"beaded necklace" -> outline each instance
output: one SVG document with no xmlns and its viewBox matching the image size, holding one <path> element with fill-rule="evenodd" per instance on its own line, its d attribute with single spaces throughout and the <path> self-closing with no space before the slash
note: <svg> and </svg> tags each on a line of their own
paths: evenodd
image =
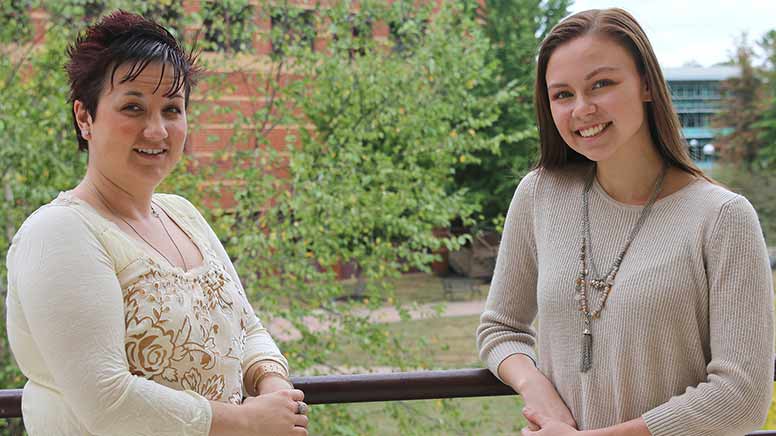
<svg viewBox="0 0 776 436">
<path fill-rule="evenodd" d="M 661 190 L 669 166 L 665 163 L 655 183 L 654 189 L 648 201 L 642 209 L 638 219 L 627 238 L 623 247 L 606 275 L 600 276 L 593 260 L 591 250 L 590 222 L 589 215 L 589 192 L 595 179 L 596 166 L 594 166 L 584 188 L 582 198 L 583 207 L 581 231 L 581 245 L 579 259 L 579 272 L 575 282 L 575 297 L 579 310 L 583 316 L 582 350 L 580 370 L 585 374 L 592 366 L 592 320 L 599 318 L 611 291 L 615 278 L 626 253 L 650 212 Z M 597 308 L 591 307 L 589 300 L 591 296 L 590 289 L 595 289 L 597 293 Z M 592 272 L 592 278 L 588 279 L 589 272 Z M 588 259 L 591 269 L 587 269 Z"/>
</svg>

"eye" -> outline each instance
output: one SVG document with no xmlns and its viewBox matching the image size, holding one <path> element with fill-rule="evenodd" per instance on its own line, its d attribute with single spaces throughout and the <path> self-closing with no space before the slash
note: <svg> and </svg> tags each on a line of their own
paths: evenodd
<svg viewBox="0 0 776 436">
<path fill-rule="evenodd" d="M 593 86 L 593 89 L 596 89 L 611 85 L 615 83 L 610 80 L 606 79 L 603 79 L 596 81 Z"/>
<path fill-rule="evenodd" d="M 138 104 L 130 103 L 132 104 L 128 104 L 123 107 L 122 106 L 122 111 L 125 111 L 133 113 L 137 113 L 142 111 L 143 110 L 141 106 L 137 105 Z"/>
<path fill-rule="evenodd" d="M 169 113 L 180 114 L 183 112 L 181 108 L 177 106 L 170 106 L 166 108 L 165 111 Z"/>
<path fill-rule="evenodd" d="M 563 99 L 571 97 L 572 95 L 570 92 L 566 91 L 561 91 L 556 93 L 552 96 L 553 100 L 556 100 Z"/>
</svg>

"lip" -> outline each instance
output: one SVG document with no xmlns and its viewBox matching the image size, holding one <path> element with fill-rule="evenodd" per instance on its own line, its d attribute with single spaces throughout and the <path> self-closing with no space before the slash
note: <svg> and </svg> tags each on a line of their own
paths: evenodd
<svg viewBox="0 0 776 436">
<path fill-rule="evenodd" d="M 159 150 L 166 151 L 170 148 L 169 147 L 159 146 L 137 146 L 132 148 L 134 149 L 132 150 L 142 150 L 140 149 L 147 150 Z"/>
<path fill-rule="evenodd" d="M 610 121 L 606 121 L 604 122 L 600 122 L 587 125 L 573 130 L 573 132 L 578 138 L 585 139 L 591 139 L 595 138 L 599 136 L 609 128 L 613 123 Z M 586 137 L 581 135 L 581 131 L 600 127 L 598 126 L 603 126 L 600 132 L 592 136 Z"/>
<path fill-rule="evenodd" d="M 137 155 L 145 159 L 160 159 L 167 155 L 169 151 L 169 148 L 149 147 L 133 147 L 133 152 Z M 161 150 L 161 152 L 156 154 L 150 154 L 144 153 L 140 151 L 141 149 L 146 150 L 152 150 L 157 151 Z"/>
</svg>

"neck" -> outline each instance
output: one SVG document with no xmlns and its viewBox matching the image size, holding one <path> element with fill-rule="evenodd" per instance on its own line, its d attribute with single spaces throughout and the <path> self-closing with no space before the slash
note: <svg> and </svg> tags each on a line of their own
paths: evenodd
<svg viewBox="0 0 776 436">
<path fill-rule="evenodd" d="M 151 202 L 153 193 L 153 189 L 140 189 L 137 187 L 130 188 L 120 185 L 109 177 L 97 170 L 88 169 L 85 177 L 79 186 L 86 191 L 90 191 L 93 197 L 113 213 L 119 215 L 120 218 L 135 220 L 143 220 L 148 218 L 151 214 Z"/>
<path fill-rule="evenodd" d="M 647 203 L 654 189 L 656 180 L 663 169 L 664 162 L 654 146 L 650 142 L 649 146 L 633 148 L 634 152 L 626 156 L 615 156 L 605 161 L 596 162 L 596 176 L 600 185 L 611 197 L 620 202 L 628 204 L 641 205 Z"/>
</svg>

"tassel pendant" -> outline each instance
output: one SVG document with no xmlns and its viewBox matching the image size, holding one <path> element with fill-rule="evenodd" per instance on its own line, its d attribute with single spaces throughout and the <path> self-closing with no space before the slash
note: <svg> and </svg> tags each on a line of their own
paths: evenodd
<svg viewBox="0 0 776 436">
<path fill-rule="evenodd" d="M 581 364 L 580 369 L 582 373 L 585 373 L 591 369 L 592 365 L 592 334 L 588 326 L 583 332 L 582 343 L 582 347 Z"/>
</svg>

